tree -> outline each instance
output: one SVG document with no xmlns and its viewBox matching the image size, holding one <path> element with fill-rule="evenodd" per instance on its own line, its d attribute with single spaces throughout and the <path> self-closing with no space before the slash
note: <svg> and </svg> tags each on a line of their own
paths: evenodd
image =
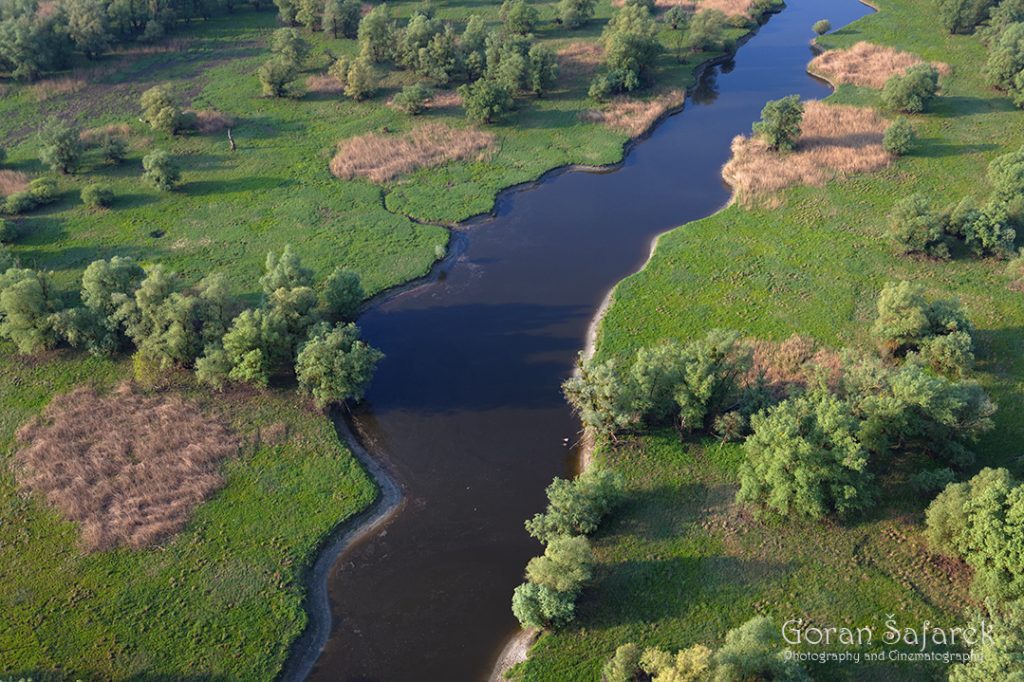
<svg viewBox="0 0 1024 682">
<path fill-rule="evenodd" d="M 996 43 L 1004 31 L 1013 24 L 1024 22 L 1024 0 L 1003 0 L 991 10 L 989 20 L 980 28 L 976 32 L 984 44 L 990 47 Z"/>
<path fill-rule="evenodd" d="M 632 643 L 626 643 L 617 648 L 614 655 L 602 668 L 602 682 L 633 682 L 640 669 L 639 665 L 641 654 L 639 647 Z"/>
<path fill-rule="evenodd" d="M 1020 560 L 1024 547 L 1024 487 L 1005 469 L 986 468 L 967 482 L 950 484 L 929 506 L 926 512 L 926 536 L 934 549 L 942 553 L 963 558 L 975 571 L 973 588 L 977 594 L 1004 600 L 1021 598 L 1024 594 L 1024 565 Z"/>
<path fill-rule="evenodd" d="M 460 58 L 458 41 L 453 28 L 446 24 L 443 30 L 435 34 L 425 46 L 419 50 L 416 62 L 416 70 L 420 75 L 432 79 L 439 84 L 445 85 L 457 74 L 460 68 Z"/>
<path fill-rule="evenodd" d="M 123 137 L 113 134 L 105 134 L 101 139 L 99 144 L 100 152 L 104 160 L 109 163 L 116 164 L 124 160 L 127 155 L 127 143 Z"/>
<path fill-rule="evenodd" d="M 524 35 L 531 33 L 534 29 L 539 20 L 539 12 L 525 0 L 504 0 L 499 11 L 499 15 L 505 30 L 511 34 Z"/>
<path fill-rule="evenodd" d="M 39 157 L 42 162 L 52 169 L 66 174 L 74 172 L 81 157 L 82 149 L 79 130 L 59 118 L 51 118 L 44 124 L 39 133 Z"/>
<path fill-rule="evenodd" d="M 281 28 L 274 31 L 271 37 L 271 54 L 292 65 L 297 69 L 301 67 L 310 52 L 310 45 L 301 35 L 298 30 L 291 28 Z"/>
<path fill-rule="evenodd" d="M 716 52 L 724 50 L 727 46 L 726 29 L 728 25 L 728 17 L 718 9 L 708 9 L 700 12 L 693 16 L 686 31 L 684 46 L 691 51 L 695 52 L 699 51 Z"/>
<path fill-rule="evenodd" d="M 585 427 L 599 436 L 614 438 L 617 433 L 634 427 L 640 423 L 641 415 L 636 411 L 635 387 L 625 379 L 614 358 L 601 362 L 590 360 L 578 363 L 576 373 L 563 383 L 562 389 L 567 400 Z"/>
<path fill-rule="evenodd" d="M 268 252 L 265 262 L 264 275 L 260 278 L 259 283 L 264 294 L 268 297 L 279 289 L 292 289 L 302 287 L 311 287 L 313 283 L 313 271 L 302 265 L 300 257 L 292 251 L 290 245 L 286 245 L 280 256 L 272 252 Z"/>
<path fill-rule="evenodd" d="M 686 649 L 680 650 L 674 656 L 668 652 L 655 648 L 649 648 L 644 651 L 639 662 L 640 668 L 651 677 L 651 682 L 694 682 L 705 679 L 710 670 L 712 652 L 708 647 L 698 644 Z"/>
<path fill-rule="evenodd" d="M 379 80 L 371 60 L 364 55 L 360 56 L 351 62 L 347 75 L 345 85 L 345 94 L 355 100 L 360 101 L 372 97 L 376 89 Z"/>
<path fill-rule="evenodd" d="M 321 305 L 324 317 L 333 322 L 354 320 L 365 295 L 358 273 L 339 265 L 324 282 L 321 294 Z"/>
<path fill-rule="evenodd" d="M 360 53 L 367 56 L 374 62 L 382 62 L 392 58 L 394 50 L 394 23 L 387 5 L 382 3 L 364 16 L 360 22 L 358 30 L 358 37 L 360 48 Z"/>
<path fill-rule="evenodd" d="M 1020 149 L 997 157 L 988 165 L 988 178 L 993 187 L 993 201 L 1002 204 L 1009 204 L 1024 195 L 1024 146 Z"/>
<path fill-rule="evenodd" d="M 361 400 L 375 370 L 376 365 L 383 357 L 382 353 L 359 339 L 359 329 L 352 323 L 343 325 L 339 324 L 332 329 L 323 324 L 312 332 L 309 339 L 299 350 L 296 361 L 295 370 L 300 389 L 312 396 L 317 405 L 321 408 L 348 400 Z"/>
<path fill-rule="evenodd" d="M 549 543 L 553 538 L 561 536 L 588 535 L 596 531 L 601 521 L 621 499 L 624 484 L 621 477 L 610 470 L 591 468 L 586 470 L 573 480 L 555 478 L 546 490 L 548 505 L 544 513 L 535 515 L 524 524 L 528 532 L 543 543 Z"/>
<path fill-rule="evenodd" d="M 989 682 L 993 680 L 1005 680 L 1009 682 L 1019 682 L 1024 679 L 1024 661 L 1020 654 L 1024 647 L 1024 601 L 1018 600 L 1003 604 L 990 599 L 986 603 L 987 616 L 984 620 L 992 636 L 988 639 L 980 638 L 971 648 L 971 657 L 966 663 L 952 664 L 949 669 L 949 682 Z M 982 618 L 980 613 L 971 625 L 980 632 Z"/>
<path fill-rule="evenodd" d="M 769 148 L 778 151 L 789 151 L 795 148 L 800 133 L 804 110 L 803 106 L 798 95 L 791 95 L 780 99 L 768 102 L 762 110 L 761 115 L 761 120 L 753 124 L 753 131 L 766 142 Z"/>
<path fill-rule="evenodd" d="M 830 21 L 826 19 L 821 20 L 817 21 L 813 24 L 812 29 L 814 33 L 820 36 L 830 31 L 832 27 Z"/>
<path fill-rule="evenodd" d="M 975 27 L 984 20 L 990 8 L 997 4 L 998 0 L 939 0 L 938 5 L 939 21 L 952 34 L 972 32 Z"/>
<path fill-rule="evenodd" d="M 796 660 L 786 655 L 786 651 L 779 628 L 767 617 L 759 616 L 728 632 L 723 645 L 711 658 L 715 669 L 715 682 L 747 682 L 751 680 L 785 680 L 791 682 L 809 682 L 811 679 Z"/>
<path fill-rule="evenodd" d="M 467 117 L 472 121 L 480 123 L 490 123 L 503 114 L 512 109 L 513 103 L 512 95 L 507 88 L 491 79 L 482 78 L 467 85 L 463 85 L 458 88 L 458 94 L 462 97 Z"/>
<path fill-rule="evenodd" d="M 298 8 L 296 0 L 273 0 L 278 9 L 278 15 L 281 22 L 289 26 L 294 24 L 296 20 L 296 16 Z"/>
<path fill-rule="evenodd" d="M 554 86 L 557 79 L 558 67 L 555 55 L 547 46 L 536 44 L 529 49 L 527 71 L 528 89 L 538 97 Z"/>
<path fill-rule="evenodd" d="M 173 99 L 169 85 L 159 85 L 146 90 L 141 97 L 140 101 L 143 112 L 143 119 L 155 130 L 159 130 L 173 135 L 180 129 L 182 113 L 180 109 Z"/>
<path fill-rule="evenodd" d="M 466 76 L 472 80 L 480 78 L 486 70 L 486 58 L 487 28 L 483 20 L 477 15 L 472 15 L 468 21 L 459 42 L 459 46 L 462 53 L 461 59 Z"/>
<path fill-rule="evenodd" d="M 1010 225 L 1009 205 L 996 201 L 992 201 L 970 215 L 961 225 L 960 229 L 967 245 L 979 256 L 992 255 L 1002 258 L 1010 257 L 1014 251 L 1016 232 Z M 1014 201 L 1018 202 L 1022 199 L 1018 197 Z"/>
<path fill-rule="evenodd" d="M 330 32 L 335 39 L 341 36 L 348 38 L 353 38 L 357 36 L 359 24 L 361 17 L 360 4 L 358 0 L 326 0 L 322 18 L 322 29 L 326 32 Z"/>
<path fill-rule="evenodd" d="M 288 95 L 290 85 L 298 76 L 298 70 L 294 63 L 280 57 L 273 57 L 261 65 L 256 74 L 261 82 L 263 95 L 273 97 L 284 97 Z"/>
<path fill-rule="evenodd" d="M 574 595 L 555 591 L 547 587 L 526 581 L 515 589 L 512 600 L 512 612 L 523 627 L 546 628 L 553 627 L 557 628 L 567 624 L 575 618 L 575 604 Z"/>
<path fill-rule="evenodd" d="M 559 0 L 557 7 L 558 17 L 562 24 L 570 29 L 576 29 L 582 27 L 593 17 L 596 3 L 595 0 Z"/>
<path fill-rule="evenodd" d="M 680 382 L 674 387 L 674 398 L 678 407 L 679 425 L 684 432 L 705 430 L 716 416 L 739 406 L 739 380 L 752 367 L 752 351 L 749 345 L 741 342 L 736 331 L 712 330 L 702 339 L 689 343 L 682 349 Z"/>
<path fill-rule="evenodd" d="M 180 168 L 176 161 L 164 150 L 156 150 L 143 157 L 143 179 L 155 188 L 164 191 L 169 191 L 175 189 L 181 178 Z"/>
<path fill-rule="evenodd" d="M 602 34 L 602 41 L 605 48 L 605 63 L 609 72 L 605 75 L 613 92 L 635 90 L 649 80 L 651 70 L 662 49 L 657 37 L 657 24 L 645 7 L 636 5 L 626 5 L 611 19 Z"/>
<path fill-rule="evenodd" d="M 929 301 L 925 298 L 923 287 L 906 281 L 896 283 L 887 283 L 880 294 L 877 303 L 877 316 L 871 331 L 882 345 L 886 353 L 893 356 L 901 356 L 920 349 L 922 343 L 928 338 L 957 332 L 973 333 L 973 326 L 967 318 L 959 302 L 954 299 Z"/>
<path fill-rule="evenodd" d="M 858 423 L 847 404 L 822 389 L 813 393 L 788 399 L 767 412 L 755 415 L 750 419 L 753 432 L 744 445 L 745 459 L 741 465 L 738 501 L 756 504 L 781 516 L 796 515 L 817 519 L 832 514 L 843 517 L 865 508 L 871 503 L 872 476 L 868 471 L 868 453 L 858 440 Z"/>
<path fill-rule="evenodd" d="M 114 197 L 113 192 L 108 185 L 97 183 L 92 183 L 84 187 L 81 192 L 81 200 L 87 207 L 94 208 L 98 208 L 109 207 L 112 202 Z"/>
<path fill-rule="evenodd" d="M 91 59 L 109 49 L 112 38 L 108 22 L 104 0 L 68 0 L 65 6 L 67 13 L 67 29 L 68 35 L 78 49 Z"/>
<path fill-rule="evenodd" d="M 561 536 L 552 538 L 545 550 L 544 555 L 531 559 L 526 568 L 526 574 L 529 581 L 561 593 L 577 594 L 592 577 L 594 561 L 593 553 L 589 542 L 585 536 Z"/>
<path fill-rule="evenodd" d="M 417 115 L 423 112 L 426 108 L 426 104 L 432 94 L 432 89 L 421 83 L 417 83 L 412 85 L 404 87 L 399 93 L 395 95 L 392 101 L 395 107 L 407 114 L 412 115 Z"/>
<path fill-rule="evenodd" d="M 47 275 L 33 270 L 13 267 L 8 267 L 0 276 L 0 337 L 11 340 L 21 354 L 36 353 L 53 347 L 59 339 L 54 326 L 56 313 L 63 307 Z"/>
<path fill-rule="evenodd" d="M 928 64 L 920 64 L 909 69 L 902 75 L 898 74 L 894 75 L 887 80 L 883 88 L 881 98 L 884 105 L 890 109 L 907 113 L 917 113 L 924 112 L 936 94 L 938 87 L 938 72 L 934 67 Z"/>
<path fill-rule="evenodd" d="M 679 5 L 672 5 L 666 12 L 663 18 L 666 23 L 674 30 L 680 30 L 686 27 L 690 19 L 691 15 L 686 9 Z"/>
<path fill-rule="evenodd" d="M 295 18 L 296 21 L 311 31 L 315 31 L 321 14 L 324 9 L 324 0 L 297 0 L 297 6 Z"/>
<path fill-rule="evenodd" d="M 935 258 L 948 259 L 950 255 L 946 237 L 946 217 L 933 210 L 929 201 L 924 195 L 919 193 L 906 196 L 895 204 L 889 214 L 889 236 L 905 254 L 926 254 Z"/>
<path fill-rule="evenodd" d="M 999 35 L 990 48 L 985 70 L 985 74 L 989 83 L 1007 92 L 1016 106 L 1024 108 L 1024 23 L 1019 22 L 1008 25 Z"/>
<path fill-rule="evenodd" d="M 903 156 L 910 152 L 916 140 L 916 135 L 914 127 L 907 118 L 902 116 L 897 118 L 887 127 L 883 136 L 883 149 L 891 154 L 895 156 Z"/>
</svg>

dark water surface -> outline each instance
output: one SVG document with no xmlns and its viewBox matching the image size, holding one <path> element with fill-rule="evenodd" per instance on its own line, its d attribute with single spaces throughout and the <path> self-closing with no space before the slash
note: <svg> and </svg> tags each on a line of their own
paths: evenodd
<svg viewBox="0 0 1024 682">
<path fill-rule="evenodd" d="M 806 75 L 812 22 L 824 17 L 840 27 L 871 11 L 854 0 L 793 0 L 738 51 L 735 61 L 709 70 L 681 113 L 665 120 L 649 138 L 632 149 L 622 166 L 608 173 L 566 172 L 500 198 L 496 217 L 471 222 L 458 259 L 431 282 L 384 301 L 359 319 L 365 339 L 387 353 L 354 424 L 371 452 L 385 460 L 405 490 L 406 505 L 386 528 L 342 554 L 328 580 L 334 620 L 332 634 L 310 678 L 316 680 L 403 682 L 472 682 L 486 677 L 504 641 L 517 629 L 509 601 L 528 559 L 543 549 L 523 531 L 523 520 L 544 507 L 544 488 L 554 476 L 570 472 L 572 452 L 562 440 L 576 441 L 579 426 L 560 397 L 560 384 L 571 372 L 591 318 L 609 288 L 643 265 L 653 237 L 675 226 L 711 214 L 729 198 L 719 173 L 734 135 L 747 132 L 766 101 L 794 93 L 819 98 L 829 94 L 828 86 Z"/>
</svg>

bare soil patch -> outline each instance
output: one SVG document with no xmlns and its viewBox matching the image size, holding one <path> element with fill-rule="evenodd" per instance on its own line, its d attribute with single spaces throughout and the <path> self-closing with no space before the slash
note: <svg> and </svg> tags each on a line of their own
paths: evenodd
<svg viewBox="0 0 1024 682">
<path fill-rule="evenodd" d="M 407 133 L 396 135 L 370 133 L 348 139 L 339 143 L 338 149 L 330 164 L 331 173 L 342 179 L 362 177 L 381 183 L 422 168 L 436 167 L 451 161 L 477 157 L 494 146 L 495 138 L 493 134 L 473 129 L 454 129 L 441 124 L 424 124 Z"/>
<path fill-rule="evenodd" d="M 915 55 L 888 47 L 861 41 L 846 49 L 831 50 L 821 53 L 808 64 L 808 71 L 822 76 L 834 84 L 850 84 L 862 87 L 881 89 L 890 77 L 904 74 L 908 69 L 925 62 Z M 946 64 L 934 62 L 932 64 L 944 75 L 950 73 L 950 67 Z"/>
<path fill-rule="evenodd" d="M 771 150 L 759 137 L 736 136 L 732 144 L 732 157 L 723 169 L 723 177 L 732 187 L 741 201 L 748 201 L 794 185 L 821 185 L 832 179 L 859 172 L 878 170 L 889 165 L 893 157 L 882 148 L 882 139 L 888 123 L 873 109 L 849 106 L 827 105 L 818 101 L 807 101 L 797 149 L 787 154 Z"/>
<path fill-rule="evenodd" d="M 226 426 L 202 412 L 196 404 L 172 394 L 146 395 L 125 383 L 103 397 L 87 386 L 54 398 L 43 414 L 20 428 L 16 436 L 21 447 L 11 462 L 20 489 L 41 495 L 66 518 L 81 524 L 81 545 L 89 552 L 121 545 L 138 548 L 159 542 L 182 529 L 195 508 L 223 485 L 220 462 L 238 452 L 238 441 Z"/>
<path fill-rule="evenodd" d="M 581 114 L 581 119 L 591 123 L 597 123 L 628 134 L 632 137 L 638 137 L 646 132 L 668 112 L 683 105 L 685 94 L 682 90 L 676 89 L 647 100 L 643 100 L 626 97 L 619 97 L 612 100 L 601 109 L 586 111 Z"/>
<path fill-rule="evenodd" d="M 6 196 L 27 189 L 30 179 L 28 175 L 22 172 L 5 169 L 0 169 L 0 196 Z"/>
</svg>

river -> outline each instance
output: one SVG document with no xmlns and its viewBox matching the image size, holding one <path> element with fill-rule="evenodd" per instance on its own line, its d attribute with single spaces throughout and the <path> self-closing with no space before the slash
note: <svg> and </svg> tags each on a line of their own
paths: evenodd
<svg viewBox="0 0 1024 682">
<path fill-rule="evenodd" d="M 748 132 L 766 101 L 795 93 L 807 98 L 825 97 L 830 88 L 806 73 L 813 22 L 824 17 L 841 27 L 872 10 L 854 0 L 792 0 L 726 63 L 707 69 L 682 112 L 666 119 L 613 170 L 553 172 L 538 183 L 502 194 L 494 216 L 470 221 L 460 229 L 452 259 L 426 283 L 382 300 L 359 319 L 364 338 L 386 354 L 365 401 L 353 416 L 353 426 L 370 452 L 384 462 L 404 490 L 403 505 L 388 523 L 343 551 L 328 576 L 333 629 L 309 679 L 326 681 L 469 682 L 486 678 L 503 644 L 517 628 L 509 603 L 528 559 L 543 550 L 523 529 L 523 520 L 545 507 L 544 489 L 553 477 L 571 474 L 579 425 L 561 398 L 560 384 L 570 373 L 592 317 L 612 285 L 643 265 L 655 235 L 718 210 L 730 196 L 719 175 L 734 135 Z"/>
</svg>

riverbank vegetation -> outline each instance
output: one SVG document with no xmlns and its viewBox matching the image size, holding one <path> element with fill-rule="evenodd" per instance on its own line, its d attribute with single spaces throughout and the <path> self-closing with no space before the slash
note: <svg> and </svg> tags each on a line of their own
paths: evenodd
<svg viewBox="0 0 1024 682">
<path fill-rule="evenodd" d="M 948 666 L 951 680 L 1009 674 L 1019 664 L 1004 653 L 1019 636 L 1018 573 L 1010 557 L 1020 540 L 1014 512 L 1018 493 L 1022 363 L 1019 351 L 1024 304 L 1012 295 L 1020 219 L 1013 206 L 1021 190 L 999 191 L 1024 141 L 1011 90 L 983 76 L 994 34 L 1010 28 L 936 25 L 936 0 L 878 0 L 879 12 L 817 40 L 827 50 L 849 49 L 862 41 L 950 67 L 937 78 L 928 72 L 904 92 L 923 94 L 920 108 L 881 95 L 893 72 L 868 84 L 841 83 L 822 106 L 879 110 L 910 109 L 911 142 L 873 172 L 778 189 L 773 202 L 735 202 L 718 214 L 663 235 L 647 267 L 618 285 L 599 331 L 596 353 L 574 381 L 620 388 L 612 392 L 566 389 L 585 421 L 607 425 L 598 436 L 595 463 L 625 478 L 624 502 L 591 540 L 596 561 L 591 582 L 577 603 L 574 624 L 544 634 L 512 677 L 527 680 L 593 680 L 626 667 L 630 680 L 645 648 L 682 653 L 687 666 L 701 646 L 713 650 L 753 615 L 830 626 L 880 626 L 891 612 L 901 625 L 964 626 L 981 614 L 1005 625 L 1006 640 L 988 645 L 988 662 Z M 705 412 L 697 430 L 682 416 L 693 395 L 685 370 L 657 374 L 676 378 L 659 385 L 644 381 L 656 350 L 667 368 L 695 366 L 681 361 L 715 329 L 736 329 L 727 358 L 755 371 L 726 373 L 734 382 L 692 382 L 731 387 L 713 417 Z M 807 663 L 807 674 L 839 679 L 942 679 L 948 667 L 935 663 Z M 959 230 L 944 230 L 961 197 L 969 197 L 973 224 L 990 205 L 1000 250 L 972 249 Z M 896 236 L 906 231 L 947 249 L 909 255 Z M 637 410 L 638 397 L 661 395 L 667 411 Z M 763 389 L 766 403 L 747 408 L 751 388 Z M 771 370 L 757 358 L 764 348 L 775 348 Z M 773 391 L 771 377 L 800 377 Z M 882 150 L 885 122 L 872 134 Z M 795 647 L 838 652 L 840 645 L 812 647 Z"/>
<path fill-rule="evenodd" d="M 763 3 L 708 20 L 690 4 L 669 25 L 648 8 L 601 37 L 617 10 L 610 4 L 571 0 L 475 5 L 402 1 L 364 13 L 358 2 L 221 1 L 144 3 L 20 0 L 0 8 L 0 239 L 3 243 L 0 339 L 0 518 L 0 600 L 6 616 L 0 628 L 0 670 L 27 677 L 70 675 L 89 680 L 148 676 L 273 678 L 305 623 L 303 582 L 314 555 L 334 527 L 371 503 L 373 484 L 337 438 L 321 407 L 359 398 L 378 358 L 349 323 L 366 297 L 424 274 L 446 252 L 448 231 L 429 222 L 451 223 L 491 209 L 498 191 L 565 164 L 607 164 L 620 160 L 625 143 L 678 103 L 699 64 L 721 55 L 775 5 Z M 100 467 L 97 453 L 127 448 L 150 431 L 118 397 L 130 390 L 135 403 L 158 413 L 175 404 L 225 433 L 224 448 L 193 453 L 194 481 L 179 479 L 184 460 L 168 459 L 165 471 L 115 457 Z M 644 78 L 630 81 L 629 106 L 589 98 L 591 82 L 630 61 L 643 34 Z M 60 417 L 91 407 L 134 433 L 64 427 Z M 54 460 L 56 432 L 71 435 L 83 454 L 64 472 Z M 122 498 L 123 517 L 95 502 L 104 490 Z M 73 472 L 82 472 L 87 491 L 62 485 Z M 153 469 L 152 487 L 138 480 L 142 469 Z M 608 121 L 587 118 L 595 110 L 610 112 Z M 168 439 L 188 453 L 197 443 Z M 542 567 L 568 554 L 554 549 Z"/>
</svg>

